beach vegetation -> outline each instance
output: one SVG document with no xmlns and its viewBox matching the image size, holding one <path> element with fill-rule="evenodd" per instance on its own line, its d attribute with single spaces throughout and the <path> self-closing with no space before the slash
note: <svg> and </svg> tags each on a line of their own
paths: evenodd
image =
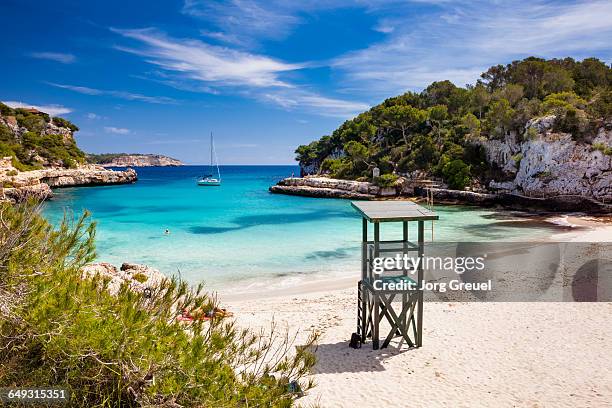
<svg viewBox="0 0 612 408">
<path fill-rule="evenodd" d="M 295 337 L 272 327 L 261 332 L 239 328 L 228 318 L 203 319 L 218 305 L 216 299 L 208 295 L 201 285 L 193 289 L 180 279 L 167 279 L 145 294 L 131 289 L 125 282 L 114 296 L 108 291 L 110 280 L 99 276 L 85 278 L 82 274 L 83 266 L 95 259 L 95 226 L 87 213 L 75 218 L 69 216 L 55 229 L 40 216 L 38 204 L 27 202 L 14 205 L 0 204 L 0 308 L 0 387 L 36 387 L 44 384 L 69 389 L 71 407 L 179 407 L 289 407 L 294 405 L 296 395 L 314 385 L 305 378 L 315 361 L 312 348 L 316 335 L 307 336 L 302 347 L 293 347 Z M 181 322 L 178 318 L 183 310 L 199 311 L 191 322 Z"/>
<path fill-rule="evenodd" d="M 373 168 L 378 167 L 382 174 L 406 175 L 417 170 L 443 178 L 446 183 L 454 188 L 470 185 L 474 180 L 485 186 L 494 175 L 503 177 L 502 170 L 488 162 L 480 146 L 487 141 L 514 138 L 517 142 L 535 139 L 540 131 L 534 126 L 526 126 L 530 120 L 548 115 L 554 115 L 553 131 L 570 133 L 575 141 L 582 143 L 591 140 L 604 122 L 612 120 L 612 69 L 602 61 L 591 57 L 578 62 L 571 58 L 546 60 L 541 58 L 531 57 L 504 65 L 495 65 L 483 73 L 474 86 L 458 87 L 449 81 L 436 81 L 419 93 L 410 91 L 390 98 L 345 122 L 330 134 L 297 149 L 296 158 L 301 164 L 338 178 L 358 180 L 371 178 Z M 342 157 L 336 152 L 345 152 Z"/>
<path fill-rule="evenodd" d="M 149 280 L 146 274 L 142 273 L 137 273 L 133 275 L 133 279 L 137 281 L 138 282 L 143 283 Z"/>
</svg>

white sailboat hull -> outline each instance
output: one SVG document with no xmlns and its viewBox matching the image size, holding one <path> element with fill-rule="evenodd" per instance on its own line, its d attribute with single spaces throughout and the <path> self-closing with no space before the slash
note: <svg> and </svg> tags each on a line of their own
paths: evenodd
<svg viewBox="0 0 612 408">
<path fill-rule="evenodd" d="M 221 185 L 221 181 L 215 178 L 205 178 L 197 181 L 197 185 L 200 186 L 219 186 Z"/>
</svg>

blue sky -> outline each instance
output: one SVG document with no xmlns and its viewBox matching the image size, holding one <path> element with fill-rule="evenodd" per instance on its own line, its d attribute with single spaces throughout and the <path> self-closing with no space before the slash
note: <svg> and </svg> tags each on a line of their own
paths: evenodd
<svg viewBox="0 0 612 408">
<path fill-rule="evenodd" d="M 82 129 L 76 134 L 79 145 L 88 152 L 135 152 L 168 154 L 193 164 L 205 162 L 209 131 L 215 131 L 218 156 L 222 164 L 285 164 L 293 162 L 294 148 L 330 132 L 345 120 L 388 97 L 410 90 L 419 91 L 435 80 L 449 79 L 458 85 L 473 83 L 488 66 L 534 55 L 548 58 L 571 56 L 578 59 L 595 56 L 610 64 L 612 56 L 612 1 L 571 2 L 529 1 L 506 2 L 335 0 L 259 0 L 113 1 L 28 1 L 4 0 L 0 5 L 1 54 L 0 73 L 0 101 L 38 107 L 70 119 Z"/>
</svg>

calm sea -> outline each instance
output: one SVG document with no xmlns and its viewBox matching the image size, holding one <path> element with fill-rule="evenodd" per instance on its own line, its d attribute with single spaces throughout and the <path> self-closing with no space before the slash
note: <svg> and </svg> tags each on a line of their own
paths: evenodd
<svg viewBox="0 0 612 408">
<path fill-rule="evenodd" d="M 198 187 L 195 179 L 206 171 L 203 166 L 138 168 L 139 179 L 137 183 L 128 185 L 57 189 L 55 198 L 46 204 L 44 213 L 54 224 L 60 221 L 66 211 L 78 213 L 88 208 L 97 224 L 97 246 L 98 260 L 119 264 L 125 261 L 148 264 L 169 275 L 178 274 L 192 282 L 204 281 L 209 287 L 218 288 L 244 281 L 256 286 L 273 278 L 286 284 L 296 283 L 315 274 L 323 276 L 357 273 L 359 269 L 359 247 L 361 223 L 348 200 L 312 198 L 269 194 L 269 186 L 299 170 L 297 166 L 221 166 L 223 185 L 219 187 Z M 515 239 L 547 233 L 545 227 L 507 221 L 506 215 L 489 210 L 457 206 L 439 206 L 435 208 L 441 218 L 435 225 L 435 240 L 487 241 Z M 383 227 L 383 236 L 401 236 L 400 229 Z M 170 235 L 163 234 L 168 228 Z"/>
</svg>

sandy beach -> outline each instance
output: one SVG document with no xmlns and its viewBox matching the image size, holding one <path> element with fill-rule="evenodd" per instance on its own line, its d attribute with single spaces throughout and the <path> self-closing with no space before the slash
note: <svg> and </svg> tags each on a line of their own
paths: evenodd
<svg viewBox="0 0 612 408">
<path fill-rule="evenodd" d="M 412 350 L 395 339 L 388 348 L 374 351 L 369 341 L 357 350 L 347 347 L 350 336 L 356 329 L 356 277 L 316 283 L 290 289 L 289 293 L 273 292 L 256 296 L 224 294 L 220 298 L 236 314 L 238 324 L 255 328 L 266 327 L 273 321 L 292 332 L 298 332 L 298 342 L 314 330 L 321 334 L 317 350 L 318 361 L 313 374 L 317 386 L 299 401 L 301 406 L 342 407 L 365 406 L 396 407 L 609 407 L 612 400 L 612 356 L 609 352 L 609 340 L 612 336 L 612 303 L 533 302 L 529 303 L 466 303 L 426 302 L 424 310 L 424 339 L 422 348 Z M 570 216 L 564 220 L 577 228 L 554 235 L 553 240 L 585 242 L 609 241 L 612 236 L 612 226 L 606 221 Z"/>
</svg>

